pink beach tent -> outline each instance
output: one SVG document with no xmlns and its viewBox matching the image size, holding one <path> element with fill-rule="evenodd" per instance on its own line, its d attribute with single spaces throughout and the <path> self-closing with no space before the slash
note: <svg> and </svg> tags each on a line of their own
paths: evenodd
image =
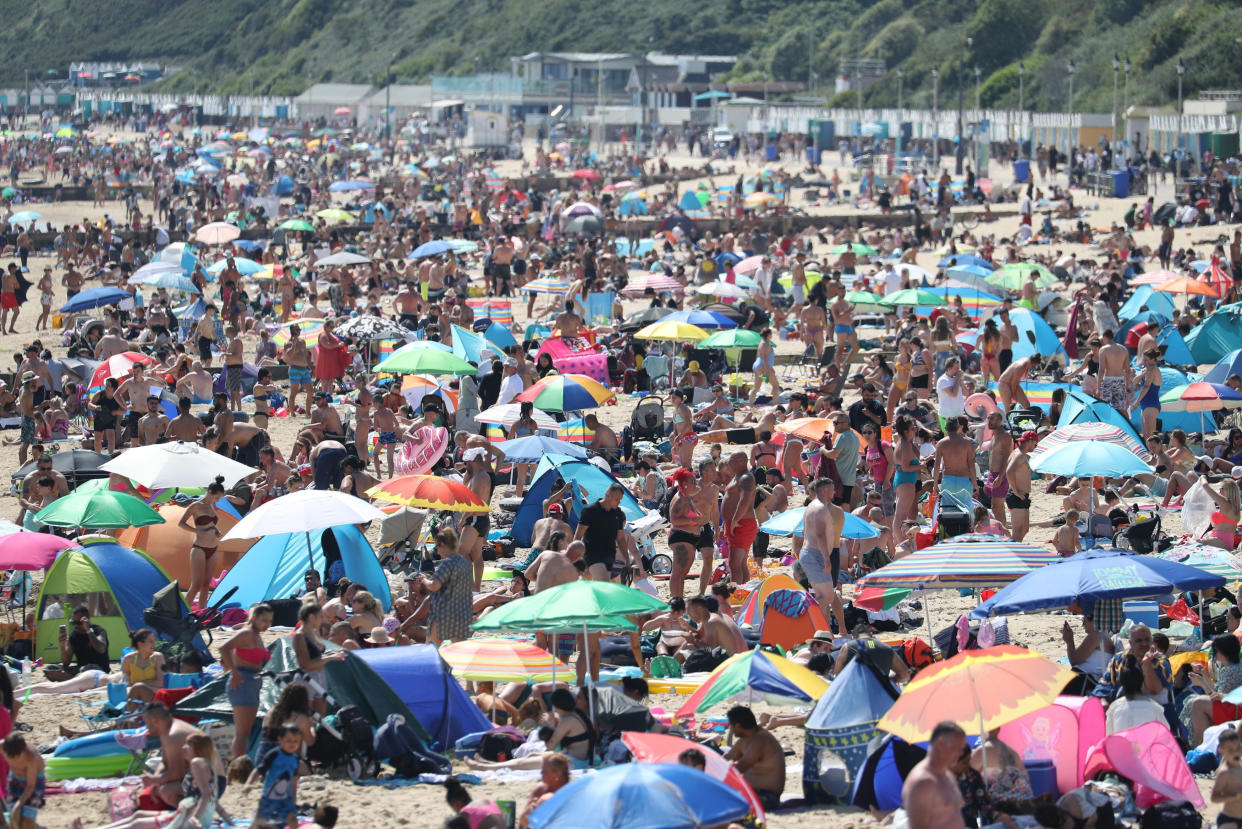
<svg viewBox="0 0 1242 829">
<path fill-rule="evenodd" d="M 1080 786 L 1091 776 L 1084 774 L 1089 752 L 1105 738 L 1105 713 L 1100 700 L 1094 697 L 1060 696 L 1053 704 L 1007 724 L 1000 729 L 1000 739 L 1010 746 L 1026 761 L 1051 760 L 1056 771 L 1058 791 L 1064 793 Z"/>
<path fill-rule="evenodd" d="M 1115 771 L 1135 783 L 1135 803 L 1141 810 L 1165 800 L 1188 801 L 1198 809 L 1203 809 L 1205 804 L 1194 777 L 1178 744 L 1165 724 L 1151 721 L 1143 725 L 1117 732 L 1106 737 L 1089 752 L 1084 774 L 1089 778 L 1102 771 Z"/>
</svg>

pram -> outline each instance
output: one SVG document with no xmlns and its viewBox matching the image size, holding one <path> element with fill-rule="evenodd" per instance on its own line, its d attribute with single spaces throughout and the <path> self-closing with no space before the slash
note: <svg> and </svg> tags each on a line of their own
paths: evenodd
<svg viewBox="0 0 1242 829">
<path fill-rule="evenodd" d="M 635 441 L 645 440 L 659 443 L 665 439 L 665 417 L 664 402 L 662 398 L 653 396 L 642 398 L 631 417 L 631 427 Z"/>
<path fill-rule="evenodd" d="M 1032 407 L 1023 409 L 1011 409 L 1005 416 L 1005 423 L 1012 435 L 1016 438 L 1024 431 L 1037 429 L 1043 418 L 1043 414 L 1040 409 Z"/>
<path fill-rule="evenodd" d="M 143 610 L 143 622 L 163 639 L 171 640 L 160 644 L 171 649 L 179 649 L 183 652 L 190 647 L 198 635 L 206 632 L 208 644 L 211 640 L 210 628 L 219 626 L 219 609 L 231 599 L 237 588 L 230 589 L 215 603 L 199 614 L 190 613 L 182 614 L 182 603 L 178 582 L 173 581 L 154 594 L 152 606 Z M 204 653 L 205 658 L 211 660 L 210 656 Z"/>
<path fill-rule="evenodd" d="M 1173 540 L 1162 532 L 1162 522 L 1158 511 L 1153 512 L 1133 510 L 1133 517 L 1130 523 L 1120 526 L 1113 537 L 1113 544 L 1115 548 L 1131 550 L 1141 555 L 1165 550 L 1173 546 Z"/>
</svg>

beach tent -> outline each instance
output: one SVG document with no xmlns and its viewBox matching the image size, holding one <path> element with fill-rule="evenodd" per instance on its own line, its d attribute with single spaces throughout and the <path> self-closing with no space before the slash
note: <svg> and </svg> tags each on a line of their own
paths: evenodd
<svg viewBox="0 0 1242 829">
<path fill-rule="evenodd" d="M 166 523 L 136 528 L 126 528 L 118 534 L 117 539 L 121 544 L 144 553 L 156 562 L 172 579 L 176 579 L 183 590 L 188 588 L 190 577 L 188 550 L 194 545 L 195 532 L 178 525 L 187 508 L 173 503 L 166 503 L 154 507 Z M 221 543 L 211 562 L 208 578 L 213 579 L 233 567 L 254 543 L 255 539 L 231 539 Z M 222 498 L 216 509 L 218 528 L 222 534 L 227 533 L 239 520 L 235 513 L 223 507 L 227 502 Z"/>
<path fill-rule="evenodd" d="M 1077 388 L 1067 390 L 1059 421 L 1056 425 L 1058 428 L 1076 423 L 1095 422 L 1106 423 L 1121 429 L 1126 432 L 1138 442 L 1143 445 L 1138 429 L 1116 409 Z"/>
<path fill-rule="evenodd" d="M 287 175 L 282 175 L 277 180 L 273 186 L 271 191 L 273 195 L 283 196 L 292 195 L 295 190 L 295 184 L 292 178 Z"/>
<path fill-rule="evenodd" d="M 1188 801 L 1199 810 L 1205 809 L 1205 802 L 1179 745 L 1164 722 L 1149 722 L 1136 727 L 1115 732 L 1105 737 L 1088 753 L 1084 775 L 1089 780 L 1102 771 L 1115 771 L 1135 784 L 1134 791 L 1135 804 L 1142 810 L 1162 801 Z"/>
<path fill-rule="evenodd" d="M 1171 294 L 1155 291 L 1153 286 L 1145 285 L 1138 287 L 1118 311 L 1118 319 L 1123 321 L 1130 320 L 1143 311 L 1150 311 L 1163 315 L 1166 319 L 1171 319 L 1175 307 Z"/>
<path fill-rule="evenodd" d="M 787 574 L 777 573 L 763 579 L 755 590 L 749 594 L 737 616 L 737 624 L 758 627 L 762 624 L 763 617 L 764 603 L 769 595 L 779 589 L 796 590 L 803 589 L 801 584 Z"/>
<path fill-rule="evenodd" d="M 700 210 L 703 206 L 696 194 L 694 190 L 687 190 L 682 195 L 678 203 L 678 209 L 685 211 L 695 211 Z"/>
<path fill-rule="evenodd" d="M 1014 308 L 1010 314 L 1010 318 L 1018 330 L 1018 337 L 1012 347 L 1014 360 L 1039 353 L 1045 361 L 1050 357 L 1059 355 L 1064 360 L 1068 359 L 1060 339 L 1054 330 L 1042 317 L 1026 308 Z"/>
<path fill-rule="evenodd" d="M 549 497 L 556 481 L 560 479 L 573 481 L 575 485 L 571 507 L 565 520 L 572 528 L 576 528 L 581 510 L 603 496 L 609 486 L 617 481 L 616 477 L 588 462 L 573 460 L 554 465 L 545 457 L 536 469 L 535 482 L 528 489 L 518 510 L 510 532 L 519 547 L 531 546 L 534 524 L 543 517 L 543 501 Z M 628 520 L 638 520 L 647 514 L 633 495 L 626 489 L 620 505 Z M 585 488 L 587 500 L 582 501 L 582 494 L 576 487 Z"/>
<path fill-rule="evenodd" d="M 1222 357 L 1203 377 L 1204 381 L 1223 385 L 1230 375 L 1237 373 L 1242 374 L 1242 349 L 1235 349 Z"/>
<path fill-rule="evenodd" d="M 307 533 L 286 533 L 265 536 L 256 541 L 213 590 L 211 601 L 217 601 L 233 588 L 238 588 L 228 603 L 245 608 L 262 601 L 294 597 L 303 590 L 305 571 L 313 568 L 321 574 L 323 583 L 329 583 L 333 565 L 339 562 L 343 565 L 343 575 L 352 581 L 365 584 L 386 611 L 391 608 L 391 596 L 386 574 L 362 532 L 355 525 L 344 525 Z"/>
<path fill-rule="evenodd" d="M 102 626 L 108 634 L 110 659 L 118 660 L 129 645 L 129 632 L 144 627 L 143 611 L 150 606 L 155 593 L 168 585 L 172 578 L 147 555 L 119 544 L 111 537 L 100 535 L 79 537 L 77 547 L 62 552 L 47 570 L 35 608 L 37 621 L 34 658 L 43 658 L 47 663 L 60 663 L 58 638 L 60 625 L 66 624 L 75 606 L 84 605 L 89 609 L 92 623 Z M 205 654 L 208 650 L 200 638 L 195 638 L 194 646 Z M 187 613 L 185 606 L 180 603 L 181 613 Z"/>
<path fill-rule="evenodd" d="M 430 739 L 442 749 L 448 749 L 462 736 L 492 729 L 492 724 L 466 693 L 433 644 L 359 650 L 352 652 L 391 689 L 404 705 L 409 709 L 430 735 Z"/>
<path fill-rule="evenodd" d="M 1216 363 L 1233 350 L 1236 345 L 1242 341 L 1242 315 L 1234 311 L 1218 311 L 1192 330 L 1184 339 L 1197 365 Z"/>
<path fill-rule="evenodd" d="M 859 773 L 867 759 L 869 745 L 877 736 L 876 724 L 892 705 L 898 694 L 897 689 L 871 666 L 855 658 L 848 663 L 816 705 L 807 720 L 803 767 L 803 789 L 805 798 L 812 803 L 843 803 L 849 800 Z"/>
<path fill-rule="evenodd" d="M 1053 704 L 1024 716 L 1001 727 L 1000 739 L 1015 750 L 1025 762 L 1036 761 L 1051 761 L 1056 771 L 1058 792 L 1068 792 L 1082 785 L 1089 750 L 1105 737 L 1105 715 L 1101 700 L 1095 697 L 1060 696 Z"/>
<path fill-rule="evenodd" d="M 906 778 L 914 768 L 927 754 L 926 748 L 915 744 L 910 744 L 892 735 L 882 735 L 868 747 L 868 755 L 856 778 L 850 803 L 865 810 L 874 809 L 890 813 L 902 806 L 902 787 Z"/>
</svg>

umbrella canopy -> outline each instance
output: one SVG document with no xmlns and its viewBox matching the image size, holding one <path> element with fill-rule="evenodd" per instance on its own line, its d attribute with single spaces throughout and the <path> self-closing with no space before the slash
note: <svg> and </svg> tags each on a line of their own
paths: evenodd
<svg viewBox="0 0 1242 829">
<path fill-rule="evenodd" d="M 709 337 L 708 332 L 696 325 L 685 322 L 670 321 L 668 317 L 646 327 L 636 333 L 633 337 L 641 339 L 680 341 L 698 341 Z"/>
<path fill-rule="evenodd" d="M 554 453 L 584 460 L 588 457 L 586 451 L 571 443 L 567 445 L 565 441 L 540 435 L 529 435 L 497 443 L 495 447 L 504 453 L 506 460 L 513 462 L 537 463 L 542 457 Z"/>
<path fill-rule="evenodd" d="M 315 262 L 315 267 L 345 266 L 368 264 L 372 261 L 364 256 L 347 251 L 341 251 L 322 258 Z"/>
<path fill-rule="evenodd" d="M 988 275 L 985 280 L 988 284 L 1008 290 L 1019 291 L 1028 281 L 1033 272 L 1036 276 L 1036 287 L 1041 289 L 1050 287 L 1057 282 L 1057 277 L 1044 266 L 1032 263 L 1009 263 Z"/>
<path fill-rule="evenodd" d="M 879 252 L 870 246 L 863 243 L 858 243 L 846 243 L 838 245 L 828 251 L 828 255 L 841 255 L 849 251 L 851 251 L 857 255 L 875 255 Z"/>
<path fill-rule="evenodd" d="M 151 274 L 141 277 L 131 277 L 128 284 L 138 284 L 195 294 L 199 294 L 200 290 L 189 277 L 177 273 L 163 272 L 164 273 Z"/>
<path fill-rule="evenodd" d="M 1204 375 L 1203 380 L 1212 383 L 1223 384 L 1231 374 L 1242 373 L 1242 349 L 1235 349 L 1224 356 Z"/>
<path fill-rule="evenodd" d="M 304 219 L 295 218 L 287 220 L 279 225 L 280 229 L 288 231 L 292 231 L 313 232 L 315 229 L 313 225 Z"/>
<path fill-rule="evenodd" d="M 699 342 L 699 348 L 757 348 L 761 341 L 760 333 L 746 329 L 733 328 L 725 330 L 719 330 Z"/>
<path fill-rule="evenodd" d="M 958 537 L 938 543 L 877 569 L 859 583 L 869 587 L 958 588 L 994 587 L 1008 584 L 1026 574 L 1062 559 L 1055 551 L 1032 544 L 993 536 L 968 536 Z"/>
<path fill-rule="evenodd" d="M 477 638 L 444 645 L 440 648 L 440 656 L 453 668 L 455 677 L 473 680 L 524 682 L 528 680 L 537 682 L 553 680 L 558 672 L 564 675 L 568 670 L 566 665 L 546 651 L 531 643 L 498 638 Z"/>
<path fill-rule="evenodd" d="M 59 527 L 78 527 L 96 529 L 114 529 L 145 526 L 164 523 L 164 518 L 142 500 L 130 494 L 110 490 L 91 492 L 74 492 L 53 502 L 34 516 L 35 523 Z"/>
<path fill-rule="evenodd" d="M 1156 554 L 1160 558 L 1196 568 L 1224 578 L 1229 582 L 1242 581 L 1242 561 L 1236 556 L 1224 549 L 1196 542 L 1186 542 Z M 0 549 L 3 545 L 3 539 L 0 539 Z"/>
<path fill-rule="evenodd" d="M 761 701 L 774 705 L 795 705 L 815 702 L 828 689 L 828 683 L 812 671 L 785 658 L 757 649 L 735 654 L 719 665 L 678 710 L 676 717 L 687 718 L 716 704 L 728 700 L 750 703 Z"/>
<path fill-rule="evenodd" d="M 30 532 L 23 530 L 0 536 L 0 569 L 38 570 L 47 568 L 61 551 L 75 546 L 75 542 L 48 533 Z"/>
<path fill-rule="evenodd" d="M 995 265 L 989 261 L 973 254 L 964 253 L 946 257 L 936 265 L 940 268 L 954 269 L 966 267 L 973 267 L 990 272 L 996 269 Z"/>
<path fill-rule="evenodd" d="M 428 374 L 432 375 L 445 374 L 477 374 L 477 368 L 457 355 L 432 348 L 405 349 L 395 352 L 375 366 L 375 372 L 380 373 L 409 374 Z"/>
<path fill-rule="evenodd" d="M 570 175 L 570 178 L 588 180 L 599 180 L 601 177 L 599 173 L 593 170 L 584 168 L 573 171 Z"/>
<path fill-rule="evenodd" d="M 912 288 L 900 290 L 885 296 L 882 300 L 882 304 L 889 307 L 906 306 L 944 306 L 949 303 L 942 297 L 928 290 Z"/>
<path fill-rule="evenodd" d="M 601 233 L 604 229 L 604 225 L 602 219 L 594 215 L 581 215 L 573 218 L 565 225 L 565 233 L 577 234 Z"/>
<path fill-rule="evenodd" d="M 964 651 L 947 660 L 924 669 L 910 682 L 878 724 L 878 728 L 912 743 L 927 740 L 938 723 L 946 720 L 955 722 L 969 734 L 985 735 L 989 731 L 1052 704 L 1074 673 L 1036 653 L 1011 645 L 1001 645 L 990 648 Z"/>
<path fill-rule="evenodd" d="M 392 340 L 404 340 L 411 333 L 396 321 L 372 315 L 362 315 L 348 319 L 335 328 L 336 335 L 342 338 L 347 338 L 363 341 Z"/>
<path fill-rule="evenodd" d="M 569 284 L 568 280 L 562 277 L 554 276 L 545 276 L 530 281 L 523 285 L 521 290 L 528 292 L 559 293 L 563 293 L 567 292 L 569 288 Z"/>
<path fill-rule="evenodd" d="M 532 829 L 689 829 L 726 825 L 749 814 L 750 806 L 741 794 L 703 771 L 679 764 L 623 763 L 574 780 L 533 811 L 528 820 Z"/>
<path fill-rule="evenodd" d="M 1109 548 L 1085 550 L 1067 559 L 1059 559 L 1018 579 L 978 606 L 970 615 L 975 618 L 1060 608 L 1078 602 L 1163 595 L 1179 590 L 1193 590 L 1224 585 L 1225 578 L 1187 565 L 1152 556 L 1140 556 Z"/>
<path fill-rule="evenodd" d="M 434 475 L 407 475 L 397 477 L 372 487 L 365 493 L 371 498 L 400 504 L 411 507 L 442 511 L 470 513 L 486 513 L 491 509 L 476 493 L 463 483 Z"/>
<path fill-rule="evenodd" d="M 481 412 L 476 418 L 476 422 L 498 425 L 508 428 L 518 421 L 521 416 L 521 405 L 518 403 L 496 404 Z M 531 415 L 540 430 L 556 430 L 559 425 L 556 420 L 537 407 Z"/>
<path fill-rule="evenodd" d="M 664 291 L 684 291 L 686 286 L 676 278 L 661 273 L 656 274 L 646 274 L 631 278 L 621 292 L 627 294 L 641 294 L 650 289 L 658 293 Z"/>
<path fill-rule="evenodd" d="M 1223 384 L 1203 381 L 1199 381 L 1175 387 L 1161 394 L 1159 398 L 1162 410 L 1173 412 L 1203 412 L 1242 407 L 1242 394 Z"/>
<path fill-rule="evenodd" d="M 16 212 L 10 216 L 10 222 L 17 224 L 24 224 L 30 222 L 35 222 L 42 218 L 42 214 L 33 211 L 25 210 Z"/>
<path fill-rule="evenodd" d="M 1047 452 L 1075 442 L 1099 442 L 1117 445 L 1133 453 L 1145 462 L 1151 459 L 1147 451 L 1131 432 L 1111 424 L 1095 421 L 1085 421 L 1061 426 L 1040 440 L 1036 450 L 1031 457 L 1032 462 Z"/>
<path fill-rule="evenodd" d="M 834 433 L 834 427 L 832 421 L 827 418 L 810 417 L 795 418 L 776 425 L 776 431 L 795 436 L 805 440 L 816 441 L 822 439 L 825 433 Z"/>
<path fill-rule="evenodd" d="M 771 535 L 782 536 L 791 535 L 801 537 L 803 533 L 803 524 L 806 507 L 798 507 L 781 513 L 765 522 L 759 529 Z M 845 513 L 842 533 L 842 537 L 858 539 L 879 537 L 882 533 L 875 525 L 851 513 Z"/>
<path fill-rule="evenodd" d="M 1197 295 L 1212 298 L 1219 298 L 1220 294 L 1210 284 L 1188 277 L 1178 277 L 1160 283 L 1154 286 L 1155 291 L 1165 293 L 1176 294 Z"/>
<path fill-rule="evenodd" d="M 447 240 L 432 240 L 417 247 L 411 254 L 409 258 L 414 259 L 418 259 L 442 255 L 447 253 L 454 252 L 455 248 L 453 243 Z"/>
<path fill-rule="evenodd" d="M 140 364 L 146 366 L 155 365 L 155 359 L 141 352 L 125 351 L 110 357 L 99 364 L 92 374 L 88 388 L 92 391 L 104 387 L 106 379 L 113 378 L 122 381 L 131 374 L 135 365 Z"/>
<path fill-rule="evenodd" d="M 1118 444 L 1099 441 L 1075 441 L 1031 456 L 1030 462 L 1032 470 L 1046 474 L 1073 476 L 1098 476 L 1114 478 L 1153 472 L 1152 468 L 1130 449 Z"/>
<path fill-rule="evenodd" d="M 674 322 L 687 323 L 707 330 L 730 329 L 737 328 L 737 322 L 721 314 L 710 311 L 693 309 L 689 310 L 676 311 L 660 320 L 665 323 Z"/>
<path fill-rule="evenodd" d="M 574 629 L 629 615 L 645 614 L 667 610 L 665 603 L 639 590 L 610 582 L 576 581 L 541 591 L 532 596 L 517 599 L 487 614 L 474 624 L 474 630 L 506 630 Z"/>
<path fill-rule="evenodd" d="M 269 501 L 248 513 L 223 536 L 222 540 L 252 538 L 264 536 L 295 533 L 299 534 L 349 524 L 361 524 L 386 518 L 385 514 L 364 500 L 348 494 L 329 490 L 300 490 Z"/>
<path fill-rule="evenodd" d="M 222 222 L 212 222 L 201 227 L 195 233 L 195 237 L 198 241 L 208 245 L 221 245 L 231 242 L 240 236 L 240 229 L 234 225 Z"/>
<path fill-rule="evenodd" d="M 1184 275 L 1168 270 L 1157 270 L 1138 275 L 1129 281 L 1130 286 L 1154 286 L 1174 280 L 1182 277 Z"/>
<path fill-rule="evenodd" d="M 438 397 L 444 405 L 448 413 L 456 413 L 459 399 L 459 393 L 441 385 L 434 377 L 419 375 L 405 375 L 402 380 L 401 391 L 407 402 L 414 408 L 420 408 L 424 397 L 431 395 Z"/>
<path fill-rule="evenodd" d="M 746 299 L 749 295 L 747 291 L 735 284 L 721 281 L 713 281 L 696 287 L 697 292 L 701 295 L 712 296 L 725 299 Z"/>
<path fill-rule="evenodd" d="M 316 212 L 316 216 L 323 219 L 328 222 L 339 223 L 353 222 L 356 217 L 350 212 L 340 208 L 329 208 Z"/>
<path fill-rule="evenodd" d="M 117 305 L 124 301 L 134 299 L 132 294 L 120 288 L 108 286 L 101 286 L 85 289 L 68 300 L 62 308 L 63 313 L 74 313 L 110 305 Z"/>
<path fill-rule="evenodd" d="M 597 407 L 615 398 L 615 394 L 597 381 L 585 375 L 571 374 L 559 374 L 546 377 L 519 394 L 514 400 L 521 402 L 532 402 L 537 409 L 550 412 L 573 411 Z"/>
<path fill-rule="evenodd" d="M 888 311 L 890 307 L 885 305 L 881 296 L 871 292 L 858 290 L 845 293 L 845 299 L 853 306 L 855 310 L 863 313 Z"/>
<path fill-rule="evenodd" d="M 168 274 L 183 276 L 185 272 L 178 264 L 157 260 L 146 264 L 137 269 L 127 281 L 130 284 L 142 284 L 145 278 L 159 275 Z"/>
<path fill-rule="evenodd" d="M 139 485 L 151 489 L 181 487 L 205 487 L 214 482 L 217 477 L 223 477 L 225 486 L 230 487 L 249 475 L 255 474 L 256 470 L 196 444 L 178 441 L 130 448 L 102 465 L 102 469 L 125 477 Z"/>
<path fill-rule="evenodd" d="M 620 736 L 636 762 L 655 763 L 676 763 L 680 754 L 690 748 L 702 752 L 705 762 L 705 772 L 711 777 L 724 783 L 746 799 L 750 809 L 761 823 L 765 820 L 765 812 L 755 791 L 733 764 L 714 751 L 704 751 L 702 746 L 688 739 L 672 734 L 661 734 L 626 731 Z"/>
</svg>

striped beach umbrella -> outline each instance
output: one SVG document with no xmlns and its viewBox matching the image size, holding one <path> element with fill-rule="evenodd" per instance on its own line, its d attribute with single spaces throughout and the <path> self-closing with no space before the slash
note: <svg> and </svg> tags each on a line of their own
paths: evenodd
<svg viewBox="0 0 1242 829">
<path fill-rule="evenodd" d="M 1096 421 L 1069 424 L 1058 428 L 1041 439 L 1036 450 L 1032 456 L 1032 461 L 1041 454 L 1075 441 L 1098 441 L 1116 444 L 1132 452 L 1145 461 L 1151 460 L 1149 453 L 1132 434 L 1114 425 Z"/>
<path fill-rule="evenodd" d="M 536 408 L 546 412 L 556 412 L 573 411 L 597 407 L 611 400 L 615 400 L 615 394 L 608 388 L 586 375 L 570 374 L 559 374 L 546 377 L 521 393 L 514 399 L 520 402 L 532 402 Z"/>
<path fill-rule="evenodd" d="M 133 371 L 135 365 L 151 366 L 155 364 L 155 360 L 151 357 L 140 352 L 126 351 L 110 357 L 99 364 L 93 374 L 88 389 L 91 393 L 104 388 L 107 379 L 113 378 L 122 383 Z"/>
<path fill-rule="evenodd" d="M 440 648 L 440 654 L 453 669 L 455 677 L 473 680 L 523 682 L 528 680 L 537 682 L 553 680 L 557 672 L 564 674 L 568 672 L 567 666 L 546 651 L 529 642 L 495 638 L 477 638 L 444 645 Z"/>
<path fill-rule="evenodd" d="M 1156 554 L 1157 557 L 1176 562 L 1224 577 L 1228 581 L 1242 581 L 1242 561 L 1238 557 L 1223 549 L 1196 542 L 1187 542 Z"/>
<path fill-rule="evenodd" d="M 501 426 L 507 429 L 520 419 L 520 403 L 508 403 L 495 405 L 483 411 L 475 418 L 477 422 Z M 556 420 L 537 407 L 531 414 L 539 430 L 556 430 L 559 425 Z"/>
<path fill-rule="evenodd" d="M 292 320 L 281 324 L 278 329 L 272 336 L 272 341 L 279 349 L 287 345 L 290 339 L 289 328 L 295 324 L 299 326 L 301 337 L 305 340 L 313 340 L 323 329 L 325 320 L 317 318 L 305 318 Z"/>
<path fill-rule="evenodd" d="M 458 402 L 458 393 L 439 383 L 433 376 L 413 374 L 402 377 L 401 393 L 412 407 L 418 408 L 426 395 L 435 395 L 444 403 L 448 413 L 456 413 Z"/>
<path fill-rule="evenodd" d="M 1169 412 L 1205 412 L 1242 407 L 1242 394 L 1225 385 L 1201 381 L 1175 387 L 1161 394 L 1159 399 L 1161 410 Z"/>
<path fill-rule="evenodd" d="M 751 703 L 762 701 L 772 705 L 798 705 L 816 702 L 828 688 L 827 682 L 808 669 L 778 655 L 756 649 L 733 655 L 718 666 L 677 711 L 677 718 L 686 718 L 724 701 Z"/>
<path fill-rule="evenodd" d="M 1054 550 L 997 536 L 967 535 L 957 537 L 925 548 L 876 570 L 858 583 L 865 587 L 940 588 L 949 589 L 1003 586 L 1028 573 L 1060 559 Z"/>
<path fill-rule="evenodd" d="M 676 278 L 660 273 L 651 273 L 635 277 L 629 280 L 626 286 L 622 289 L 622 293 L 629 294 L 642 294 L 649 288 L 658 293 L 664 291 L 684 291 L 686 286 Z"/>
<path fill-rule="evenodd" d="M 560 293 L 566 293 L 569 288 L 569 283 L 567 279 L 561 277 L 551 276 L 537 278 L 529 282 L 522 286 L 521 290 L 527 292 Z"/>
</svg>

